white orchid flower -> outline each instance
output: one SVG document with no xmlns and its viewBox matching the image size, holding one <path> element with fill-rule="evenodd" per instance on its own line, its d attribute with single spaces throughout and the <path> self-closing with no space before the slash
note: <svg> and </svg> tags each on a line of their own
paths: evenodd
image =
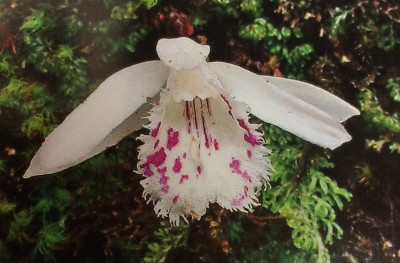
<svg viewBox="0 0 400 263">
<path fill-rule="evenodd" d="M 211 47 L 198 44 L 188 38 L 160 39 L 157 45 L 157 52 L 161 60 L 141 63 L 124 69 L 114 74 L 107 79 L 49 135 L 34 157 L 24 177 L 55 173 L 75 165 L 105 150 L 144 125 L 142 115 L 147 110 L 140 106 L 146 105 L 146 98 L 153 98 L 161 91 L 160 101 L 154 104 L 145 126 L 151 132 L 138 138 L 145 143 L 140 147 L 138 171 L 146 178 L 140 182 L 144 188 L 144 197 L 155 204 L 155 211 L 161 217 L 169 216 L 172 225 L 179 224 L 180 217 L 187 221 L 188 217 L 199 219 L 205 212 L 210 203 L 216 203 L 229 210 L 251 211 L 253 206 L 257 205 L 257 193 L 268 184 L 269 174 L 272 170 L 268 157 L 269 151 L 264 145 L 262 134 L 256 131 L 258 125 L 248 123 L 249 112 L 266 122 L 276 125 L 312 143 L 333 149 L 352 138 L 340 123 L 360 112 L 339 98 L 315 86 L 298 81 L 254 74 L 237 66 L 221 62 L 206 62 Z"/>
</svg>

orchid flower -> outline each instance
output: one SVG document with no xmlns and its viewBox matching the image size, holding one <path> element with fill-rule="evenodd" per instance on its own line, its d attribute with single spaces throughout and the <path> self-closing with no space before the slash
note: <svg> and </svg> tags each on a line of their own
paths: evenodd
<svg viewBox="0 0 400 263">
<path fill-rule="evenodd" d="M 143 197 L 149 202 L 153 202 L 158 216 L 169 217 L 172 224 L 178 225 L 181 217 L 186 221 L 190 217 L 198 220 L 205 212 L 210 203 L 217 203 L 223 208 L 248 212 L 257 204 L 257 193 L 267 186 L 272 168 L 268 158 L 269 150 L 265 147 L 262 134 L 257 131 L 258 125 L 249 123 L 250 112 L 263 121 L 276 125 L 312 143 L 333 149 L 352 138 L 340 123 L 360 112 L 339 98 L 315 86 L 294 80 L 257 75 L 237 66 L 221 62 L 207 62 L 210 46 L 197 44 L 189 38 L 159 39 L 156 49 L 161 61 L 149 61 L 126 68 L 110 76 L 48 136 L 34 157 L 24 177 L 55 173 L 75 165 L 118 143 L 121 139 L 144 126 L 150 133 L 138 137 L 144 144 L 140 147 L 137 172 L 145 176 L 141 183 L 144 189 Z M 147 100 L 160 93 L 160 100 L 149 110 Z M 147 111 L 149 116 L 142 118 Z"/>
</svg>

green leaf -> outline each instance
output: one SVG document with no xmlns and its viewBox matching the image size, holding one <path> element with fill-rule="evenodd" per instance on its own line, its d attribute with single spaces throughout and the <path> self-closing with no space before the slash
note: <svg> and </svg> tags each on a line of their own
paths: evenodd
<svg viewBox="0 0 400 263">
<path fill-rule="evenodd" d="M 325 181 L 322 177 L 319 181 L 319 184 L 324 194 L 327 195 L 329 193 L 328 186 L 326 180 Z"/>
</svg>

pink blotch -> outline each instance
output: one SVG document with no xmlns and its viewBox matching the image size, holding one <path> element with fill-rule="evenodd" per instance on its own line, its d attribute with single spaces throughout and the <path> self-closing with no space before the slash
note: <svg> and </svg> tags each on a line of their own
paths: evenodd
<svg viewBox="0 0 400 263">
<path fill-rule="evenodd" d="M 245 172 L 241 174 L 242 178 L 247 181 L 251 183 L 252 182 L 252 178 L 248 175 L 247 171 L 243 171 Z"/>
<path fill-rule="evenodd" d="M 201 175 L 202 171 L 201 167 L 199 166 L 197 166 L 197 169 L 198 175 Z"/>
<path fill-rule="evenodd" d="M 158 167 L 159 166 L 165 162 L 166 158 L 165 150 L 163 146 L 162 148 L 153 154 L 147 156 L 147 159 L 146 164 L 152 164 Z"/>
<path fill-rule="evenodd" d="M 246 122 L 242 119 L 238 119 L 238 122 L 241 127 L 246 130 L 247 134 L 244 135 L 244 139 L 254 147 L 255 145 L 259 145 L 262 143 L 258 140 L 257 136 L 252 133 L 251 132 L 249 128 L 245 123 Z"/>
<path fill-rule="evenodd" d="M 186 152 L 183 154 L 183 158 L 185 159 L 187 155 Z"/>
<path fill-rule="evenodd" d="M 161 175 L 159 182 L 159 183 L 163 185 L 167 185 L 168 179 L 169 181 L 169 177 L 165 176 L 166 172 L 167 172 L 167 168 L 165 167 L 161 167 L 163 168 L 157 168 L 157 173 L 158 171 L 159 175 Z"/>
<path fill-rule="evenodd" d="M 169 186 L 168 185 L 164 185 L 161 190 L 163 193 L 168 193 L 169 189 Z"/>
<path fill-rule="evenodd" d="M 175 195 L 173 198 L 173 204 L 176 204 L 179 199 L 179 195 Z"/>
<path fill-rule="evenodd" d="M 165 176 L 167 169 L 166 167 L 161 167 L 163 168 L 157 168 L 157 172 L 162 176 Z"/>
<path fill-rule="evenodd" d="M 249 133 L 244 135 L 244 139 L 253 146 L 258 145 L 262 144 L 260 143 L 262 142 L 259 142 L 257 137 L 253 134 Z"/>
<path fill-rule="evenodd" d="M 167 132 L 168 133 L 167 144 L 167 148 L 170 150 L 179 143 L 179 138 L 178 140 L 179 133 L 178 131 L 174 131 L 173 128 L 169 128 Z"/>
<path fill-rule="evenodd" d="M 161 122 L 159 122 L 156 128 L 151 130 L 150 134 L 152 137 L 156 137 L 158 134 L 160 128 Z"/>
<path fill-rule="evenodd" d="M 148 177 L 150 177 L 154 175 L 153 171 L 151 170 L 149 166 L 144 166 L 143 169 L 143 174 Z"/>
<path fill-rule="evenodd" d="M 240 126 L 241 127 L 247 131 L 249 131 L 249 129 L 245 123 L 246 122 L 242 119 L 239 119 L 237 120 Z"/>
<path fill-rule="evenodd" d="M 162 176 L 160 179 L 159 183 L 163 185 L 166 185 L 169 179 L 170 178 L 166 176 Z"/>
<path fill-rule="evenodd" d="M 249 150 L 247 150 L 247 154 L 248 158 L 251 158 L 252 156 L 252 152 Z"/>
<path fill-rule="evenodd" d="M 182 175 L 180 180 L 179 184 L 181 184 L 185 181 L 189 179 L 189 176 L 187 175 Z"/>
<path fill-rule="evenodd" d="M 153 176 L 154 174 L 150 167 L 151 164 L 157 167 L 158 167 L 164 163 L 166 159 L 166 156 L 164 148 L 162 148 L 153 154 L 151 154 L 146 157 L 146 161 L 141 167 L 143 170 L 143 174 L 148 177 Z"/>
<path fill-rule="evenodd" d="M 232 159 L 232 162 L 230 164 L 230 168 L 232 168 L 235 173 L 240 174 L 242 173 L 240 169 L 240 161 L 235 159 Z"/>
<path fill-rule="evenodd" d="M 244 186 L 244 190 L 243 194 L 241 194 L 238 198 L 234 198 L 231 203 L 232 206 L 240 206 L 245 199 L 247 196 L 248 198 L 248 187 L 246 186 Z"/>
<path fill-rule="evenodd" d="M 243 173 L 241 170 L 241 165 L 239 160 L 233 159 L 232 158 L 232 162 L 230 164 L 230 168 L 232 168 L 234 172 L 234 173 L 238 174 L 245 180 L 251 183 L 252 182 L 252 178 L 251 178 L 246 170 Z"/>
<path fill-rule="evenodd" d="M 175 159 L 175 164 L 174 162 L 173 170 L 175 173 L 179 173 L 180 172 L 182 168 L 182 164 L 180 160 L 180 157 L 179 157 Z"/>
<path fill-rule="evenodd" d="M 217 140 L 215 138 L 214 141 L 214 148 L 217 152 L 219 149 L 219 144 Z"/>
</svg>

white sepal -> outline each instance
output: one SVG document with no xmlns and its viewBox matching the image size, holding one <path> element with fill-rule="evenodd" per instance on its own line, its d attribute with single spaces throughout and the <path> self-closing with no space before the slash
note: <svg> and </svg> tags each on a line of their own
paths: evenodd
<svg viewBox="0 0 400 263">
<path fill-rule="evenodd" d="M 155 96 L 165 85 L 168 76 L 169 68 L 159 61 L 149 61 L 126 68 L 110 76 L 80 105 L 71 113 L 65 119 L 47 138 L 32 160 L 30 165 L 23 178 L 26 178 L 37 175 L 54 173 L 63 170 L 79 163 L 97 154 L 116 143 L 134 130 L 141 127 L 142 123 L 135 123 L 142 116 L 136 116 L 134 112 L 146 102 L 146 98 Z"/>
<path fill-rule="evenodd" d="M 312 143 L 332 149 L 351 139 L 351 137 L 337 119 L 326 112 L 276 87 L 270 83 L 263 77 L 235 65 L 221 62 L 214 62 L 209 64 L 215 71 L 223 87 L 238 101 L 244 101 L 251 109 L 251 113 L 266 122 L 273 124 L 294 134 Z"/>
<path fill-rule="evenodd" d="M 342 122 L 346 120 L 352 116 L 360 114 L 358 110 L 354 107 L 336 96 L 332 94 L 327 91 L 316 86 L 308 83 L 296 80 L 277 77 L 267 76 L 263 76 L 270 84 L 302 100 L 327 113 L 331 116 Z"/>
</svg>

